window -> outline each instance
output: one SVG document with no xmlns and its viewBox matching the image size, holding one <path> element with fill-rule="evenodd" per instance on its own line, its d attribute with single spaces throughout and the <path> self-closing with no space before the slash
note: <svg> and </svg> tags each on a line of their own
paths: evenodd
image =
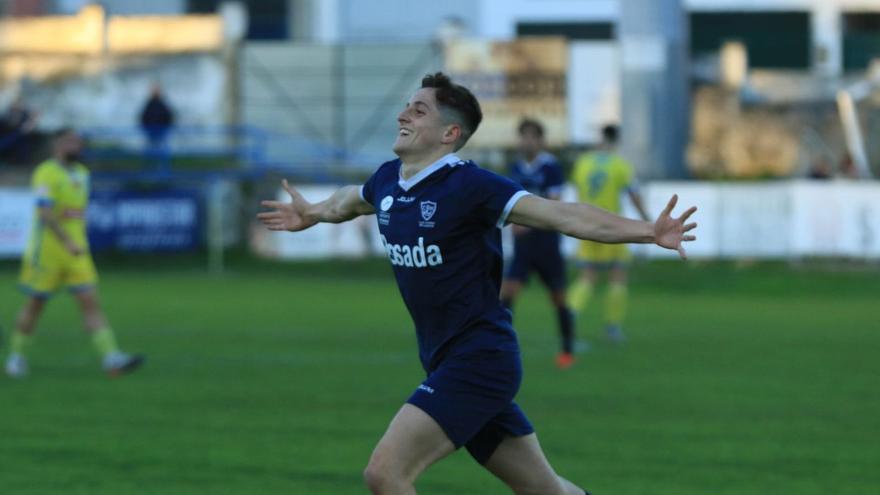
<svg viewBox="0 0 880 495">
<path fill-rule="evenodd" d="M 608 22 L 553 23 L 549 22 L 539 23 L 517 23 L 517 36 L 563 36 L 569 39 L 580 40 L 615 40 L 614 25 Z"/>
<path fill-rule="evenodd" d="M 866 13 L 847 13 L 843 15 L 843 65 L 845 70 L 863 70 L 867 68 L 871 60 L 880 56 L 880 13 Z"/>
<path fill-rule="evenodd" d="M 782 69 L 806 69 L 810 67 L 811 40 L 810 31 L 810 16 L 808 12 L 792 11 L 787 12 L 774 11 L 770 12 L 693 12 L 690 16 L 691 40 L 691 56 L 717 53 L 724 42 L 733 40 L 742 41 L 747 47 L 750 67 Z"/>
<path fill-rule="evenodd" d="M 287 0 L 243 0 L 248 12 L 248 30 L 245 38 L 251 40 L 277 40 L 290 38 L 288 24 L 289 20 Z M 217 12 L 219 5 L 224 0 L 189 0 L 189 13 L 213 13 Z"/>
</svg>

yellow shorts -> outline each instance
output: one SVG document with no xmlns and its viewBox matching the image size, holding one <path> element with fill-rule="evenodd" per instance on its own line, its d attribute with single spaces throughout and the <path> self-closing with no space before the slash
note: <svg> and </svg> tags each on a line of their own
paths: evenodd
<svg viewBox="0 0 880 495">
<path fill-rule="evenodd" d="M 576 258 L 576 263 L 587 265 L 591 265 L 608 266 L 618 264 L 624 264 L 630 261 L 631 255 L 626 244 L 607 244 L 590 241 L 580 241 Z"/>
<path fill-rule="evenodd" d="M 95 286 L 98 278 L 91 255 L 87 253 L 76 257 L 68 255 L 49 257 L 35 261 L 27 257 L 23 259 L 20 277 L 20 286 L 24 292 L 37 297 L 50 297 L 56 290 L 65 289 L 72 291 L 84 290 Z"/>
</svg>

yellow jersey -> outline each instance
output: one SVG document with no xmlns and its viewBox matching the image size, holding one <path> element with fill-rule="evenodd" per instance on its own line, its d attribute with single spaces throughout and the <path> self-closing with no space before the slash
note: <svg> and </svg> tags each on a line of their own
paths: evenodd
<svg viewBox="0 0 880 495">
<path fill-rule="evenodd" d="M 634 174 L 632 165 L 614 152 L 587 152 L 576 161 L 572 176 L 572 180 L 578 191 L 579 200 L 618 214 L 621 212 L 621 199 L 622 192 L 631 188 Z M 585 266 L 606 267 L 626 263 L 630 257 L 626 244 L 606 244 L 590 241 L 580 241 L 576 257 L 578 262 Z"/>
<path fill-rule="evenodd" d="M 40 164 L 35 170 L 32 177 L 32 187 L 39 207 L 50 207 L 61 228 L 74 243 L 86 250 L 88 249 L 85 215 L 89 194 L 89 171 L 83 164 L 76 163 L 66 167 L 53 158 Z M 40 220 L 37 213 L 34 223 L 29 245 L 25 254 L 26 258 L 33 260 L 69 256 L 68 251 L 59 239 Z"/>
<path fill-rule="evenodd" d="M 631 164 L 617 154 L 608 152 L 590 152 L 581 156 L 575 164 L 572 176 L 572 180 L 578 191 L 579 200 L 618 214 L 622 211 L 620 199 L 622 192 L 628 189 L 632 186 L 634 172 Z"/>
</svg>

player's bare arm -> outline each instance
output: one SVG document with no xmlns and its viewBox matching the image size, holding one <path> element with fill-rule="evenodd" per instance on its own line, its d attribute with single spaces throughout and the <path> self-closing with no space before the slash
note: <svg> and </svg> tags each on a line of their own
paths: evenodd
<svg viewBox="0 0 880 495">
<path fill-rule="evenodd" d="M 655 243 L 662 247 L 678 251 L 680 256 L 685 260 L 686 254 L 681 242 L 696 240 L 696 236 L 685 234 L 697 227 L 696 223 L 685 223 L 696 210 L 693 206 L 676 219 L 670 215 L 677 202 L 677 194 L 673 196 L 658 218 L 654 223 L 625 218 L 588 204 L 553 201 L 530 195 L 519 200 L 511 210 L 508 220 L 512 223 L 550 230 L 556 230 L 563 234 L 582 239 L 608 243 Z"/>
<path fill-rule="evenodd" d="M 51 207 L 47 206 L 41 206 L 38 210 L 38 214 L 41 222 L 57 237 L 62 244 L 72 255 L 77 256 L 83 254 L 84 250 L 83 246 L 78 246 L 67 234 L 61 227 L 59 222 Z"/>
<path fill-rule="evenodd" d="M 286 179 L 282 181 L 282 186 L 291 197 L 291 201 L 287 202 L 267 200 L 261 202 L 262 206 L 273 210 L 257 214 L 258 219 L 272 231 L 288 231 L 295 232 L 305 230 L 319 223 L 341 223 L 363 215 L 373 214 L 374 210 L 372 206 L 361 198 L 358 186 L 346 186 L 339 189 L 326 200 L 315 203 L 309 203 Z"/>
<path fill-rule="evenodd" d="M 531 228 L 523 225 L 515 224 L 512 226 L 514 235 L 522 235 L 527 233 L 531 231 Z M 547 195 L 547 199 L 558 201 L 561 195 L 558 193 L 555 193 Z"/>
</svg>

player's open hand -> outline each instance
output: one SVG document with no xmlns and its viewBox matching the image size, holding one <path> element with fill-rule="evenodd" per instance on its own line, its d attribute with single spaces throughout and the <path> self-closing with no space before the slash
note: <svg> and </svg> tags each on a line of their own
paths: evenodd
<svg viewBox="0 0 880 495">
<path fill-rule="evenodd" d="M 684 224 L 688 219 L 697 209 L 695 206 L 689 207 L 678 219 L 671 216 L 672 211 L 676 204 L 678 199 L 677 195 L 673 195 L 669 202 L 657 219 L 654 224 L 654 232 L 656 244 L 665 248 L 677 251 L 682 259 L 687 259 L 687 254 L 681 242 L 693 241 L 697 238 L 693 235 L 686 235 L 686 233 L 696 228 L 697 224 L 695 222 Z"/>
<path fill-rule="evenodd" d="M 282 182 L 282 186 L 292 198 L 289 203 L 278 201 L 267 200 L 261 201 L 261 206 L 272 209 L 271 211 L 259 213 L 257 217 L 269 230 L 276 231 L 288 231 L 295 232 L 304 230 L 316 224 L 318 222 L 308 216 L 307 212 L 311 204 L 305 200 L 301 194 L 284 179 Z"/>
</svg>

